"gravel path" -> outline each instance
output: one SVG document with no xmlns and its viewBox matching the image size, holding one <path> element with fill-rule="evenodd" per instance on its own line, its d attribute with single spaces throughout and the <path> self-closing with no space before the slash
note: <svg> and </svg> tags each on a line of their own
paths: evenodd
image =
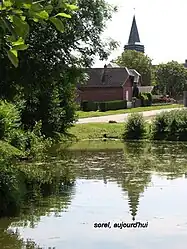
<svg viewBox="0 0 187 249">
<path fill-rule="evenodd" d="M 127 114 L 119 114 L 104 116 L 97 117 L 85 118 L 79 119 L 77 123 L 76 121 L 77 124 L 92 123 L 108 123 L 110 120 L 115 121 L 119 123 L 123 123 L 127 118 L 130 113 L 125 113 Z M 156 110 L 141 112 L 145 118 L 146 119 L 150 119 L 154 117 L 155 115 L 160 113 L 164 111 L 169 111 L 174 110 L 185 109 L 183 108 L 173 108 L 171 109 L 166 109 Z"/>
</svg>

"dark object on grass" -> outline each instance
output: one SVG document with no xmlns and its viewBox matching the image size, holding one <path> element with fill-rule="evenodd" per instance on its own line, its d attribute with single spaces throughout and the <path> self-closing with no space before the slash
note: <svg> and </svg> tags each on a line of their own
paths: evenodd
<svg viewBox="0 0 187 249">
<path fill-rule="evenodd" d="M 110 120 L 109 123 L 118 123 L 116 121 L 112 120 Z"/>
</svg>

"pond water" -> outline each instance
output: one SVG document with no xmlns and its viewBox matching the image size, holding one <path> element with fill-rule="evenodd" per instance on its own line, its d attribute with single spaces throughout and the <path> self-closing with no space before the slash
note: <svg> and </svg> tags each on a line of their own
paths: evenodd
<svg viewBox="0 0 187 249">
<path fill-rule="evenodd" d="M 167 248 L 172 249 L 187 249 L 187 144 L 172 144 L 128 143 L 120 146 L 110 146 L 109 150 L 100 144 L 92 146 L 84 145 L 82 150 L 77 147 L 65 152 L 58 150 L 54 153 L 50 154 L 51 159 L 48 163 L 53 167 L 66 164 L 66 169 L 75 175 L 76 181 L 74 185 L 64 189 L 63 193 L 59 196 L 52 196 L 42 199 L 39 206 L 29 206 L 24 208 L 19 217 L 0 220 L 0 249 L 41 248 L 70 249 L 74 248 L 79 249 L 101 249 L 105 248 L 110 249 L 163 249 Z M 138 227 L 124 228 L 114 227 L 115 223 L 123 223 L 127 223 L 148 224 L 147 227 Z M 110 222 L 110 227 L 95 228 L 94 224 L 105 223 Z M 25 241 L 29 241 L 27 247 L 23 245 Z"/>
</svg>

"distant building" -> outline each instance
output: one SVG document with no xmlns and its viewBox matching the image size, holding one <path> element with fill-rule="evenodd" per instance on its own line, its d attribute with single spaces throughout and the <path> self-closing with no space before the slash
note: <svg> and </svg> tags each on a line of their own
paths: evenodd
<svg viewBox="0 0 187 249">
<path fill-rule="evenodd" d="M 141 86 L 141 76 L 135 69 L 122 68 L 117 65 L 113 63 L 109 63 L 109 64 L 104 66 L 104 68 L 91 68 L 85 70 L 89 77 L 89 79 L 85 84 L 81 84 L 77 85 L 78 91 L 77 90 L 78 95 L 77 99 L 79 102 L 84 101 L 104 101 L 123 100 L 132 101 L 132 93 L 134 84 Z"/>
<path fill-rule="evenodd" d="M 134 15 L 132 24 L 130 33 L 129 37 L 128 44 L 127 44 L 124 46 L 124 50 L 135 50 L 135 51 L 144 53 L 144 45 L 140 43 L 140 39 L 138 30 L 136 22 L 135 15 Z"/>
</svg>

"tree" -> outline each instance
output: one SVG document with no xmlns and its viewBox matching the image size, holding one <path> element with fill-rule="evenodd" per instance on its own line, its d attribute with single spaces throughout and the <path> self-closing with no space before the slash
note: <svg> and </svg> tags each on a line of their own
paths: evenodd
<svg viewBox="0 0 187 249">
<path fill-rule="evenodd" d="M 84 81 L 84 74 L 80 68 L 91 66 L 94 61 L 95 55 L 99 55 L 101 59 L 105 59 L 116 45 L 115 41 L 102 41 L 101 34 L 106 25 L 106 21 L 111 19 L 114 8 L 109 5 L 103 0 L 79 0 L 77 4 L 79 11 L 72 14 L 72 18 L 64 20 L 65 29 L 63 33 L 57 31 L 51 23 L 44 26 L 40 24 L 32 22 L 30 24 L 30 32 L 27 41 L 29 45 L 28 50 L 20 52 L 20 62 L 18 68 L 15 69 L 8 60 L 4 50 L 0 55 L 0 63 L 2 72 L 0 74 L 0 97 L 6 99 L 19 103 L 25 103 L 22 107 L 22 121 L 26 129 L 32 129 L 36 121 L 42 120 L 42 132 L 48 136 L 54 136 L 56 132 L 64 133 L 67 129 L 75 120 L 74 114 L 75 108 L 75 94 L 76 83 Z"/>
<path fill-rule="evenodd" d="M 175 98 L 176 98 L 182 94 L 185 89 L 187 85 L 187 71 L 184 67 L 184 66 L 179 63 L 175 61 L 171 61 L 166 64 L 161 64 L 156 67 L 155 71 L 155 75 L 157 86 L 157 87 L 161 93 L 167 94 Z"/>
<path fill-rule="evenodd" d="M 69 4 L 62 0 L 44 0 L 40 1 L 24 0 L 2 0 L 0 3 L 0 47 L 3 47 L 6 51 L 9 58 L 15 67 L 19 66 L 18 65 L 18 51 L 22 50 L 26 50 L 29 46 L 25 44 L 25 39 L 28 37 L 30 28 L 29 23 L 31 20 L 37 23 L 39 22 L 45 24 L 46 21 L 50 21 L 60 32 L 64 32 L 64 26 L 62 18 L 71 18 L 71 12 L 78 8 L 74 5 Z"/>
<path fill-rule="evenodd" d="M 143 53 L 131 50 L 127 50 L 123 52 L 121 56 L 119 56 L 115 62 L 116 63 L 120 66 L 129 68 L 137 70 L 141 75 L 142 77 L 142 85 L 151 85 L 152 69 L 152 61 L 148 56 L 143 54 Z"/>
</svg>

